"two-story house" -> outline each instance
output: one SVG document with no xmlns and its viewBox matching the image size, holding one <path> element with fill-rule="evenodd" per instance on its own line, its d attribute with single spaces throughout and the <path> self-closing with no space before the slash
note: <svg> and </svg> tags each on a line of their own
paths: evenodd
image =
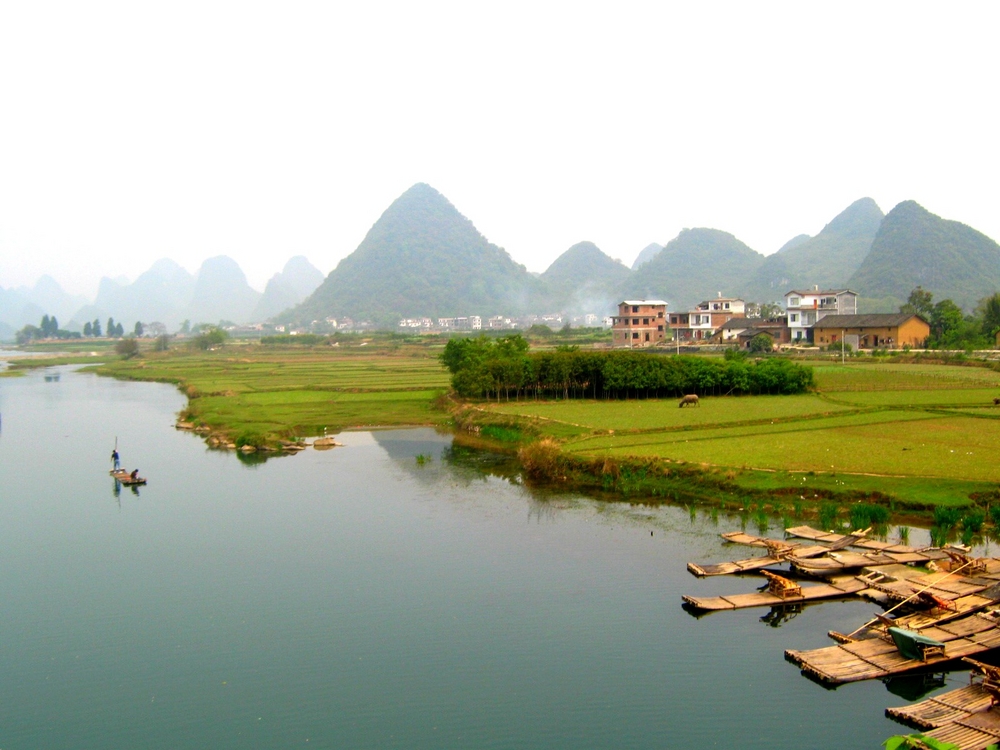
<svg viewBox="0 0 1000 750">
<path fill-rule="evenodd" d="M 812 326 L 827 315 L 857 315 L 857 294 L 849 289 L 831 290 L 821 290 L 815 285 L 812 290 L 802 291 L 796 289 L 785 294 L 786 317 L 792 343 L 812 341 Z"/>
<path fill-rule="evenodd" d="M 717 298 L 701 302 L 692 311 L 681 313 L 673 313 L 669 315 L 669 324 L 675 338 L 681 341 L 702 341 L 711 339 L 721 326 L 731 319 L 745 317 L 745 301 L 738 298 L 723 298 L 720 293 Z"/>
<path fill-rule="evenodd" d="M 613 345 L 617 347 L 646 347 L 665 340 L 666 313 L 667 303 L 661 300 L 626 300 L 619 303 L 618 315 L 612 317 Z"/>
</svg>

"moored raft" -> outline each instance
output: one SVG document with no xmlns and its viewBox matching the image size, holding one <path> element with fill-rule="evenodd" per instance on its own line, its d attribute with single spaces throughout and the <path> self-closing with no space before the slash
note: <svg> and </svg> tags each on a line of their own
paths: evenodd
<svg viewBox="0 0 1000 750">
<path fill-rule="evenodd" d="M 939 653 L 929 653 L 923 658 L 914 659 L 905 657 L 894 643 L 878 638 L 854 640 L 823 648 L 805 651 L 785 650 L 785 658 L 798 665 L 805 674 L 825 683 L 838 684 L 895 675 L 940 664 L 1000 647 L 1000 621 L 995 610 L 987 613 L 976 613 L 944 623 L 935 624 L 920 631 L 921 635 L 943 645 Z"/>
<path fill-rule="evenodd" d="M 848 597 L 856 594 L 866 588 L 866 584 L 855 577 L 842 577 L 825 583 L 795 587 L 791 589 L 777 586 L 770 580 L 767 590 L 748 593 L 710 597 L 682 596 L 683 601 L 691 608 L 703 611 L 721 611 L 765 606 L 770 607 L 791 603 L 798 603 Z"/>
</svg>

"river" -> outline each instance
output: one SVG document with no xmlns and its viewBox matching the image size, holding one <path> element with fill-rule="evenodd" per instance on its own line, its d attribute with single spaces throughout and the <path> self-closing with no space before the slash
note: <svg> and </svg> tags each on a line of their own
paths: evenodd
<svg viewBox="0 0 1000 750">
<path fill-rule="evenodd" d="M 577 495 L 540 495 L 496 474 L 491 456 L 453 449 L 451 438 L 427 429 L 343 433 L 345 447 L 249 464 L 171 426 L 185 399 L 173 386 L 115 381 L 61 367 L 0 379 L 0 597 L 4 617 L 0 653 L 0 749 L 74 748 L 873 748 L 902 728 L 883 717 L 883 708 L 908 702 L 877 681 L 824 690 L 783 659 L 783 649 L 828 646 L 827 630 L 851 631 L 870 616 L 875 605 L 854 601 L 815 605 L 783 621 L 757 609 L 694 618 L 681 608 L 681 595 L 751 591 L 756 578 L 695 579 L 684 570 L 687 560 L 718 561 L 747 554 L 745 548 L 725 548 L 717 535 L 739 522 L 677 507 L 647 508 L 597 502 Z M 149 478 L 147 487 L 117 489 L 107 470 L 116 439 L 125 467 Z M 920 691 L 913 680 L 892 685 L 896 692 Z M 964 683 L 965 673 L 954 673 L 948 687 Z"/>
</svg>

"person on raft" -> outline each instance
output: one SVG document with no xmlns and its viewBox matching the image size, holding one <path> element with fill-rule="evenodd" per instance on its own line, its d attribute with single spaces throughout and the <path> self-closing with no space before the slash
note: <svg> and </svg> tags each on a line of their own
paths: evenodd
<svg viewBox="0 0 1000 750">
<path fill-rule="evenodd" d="M 111 458 L 113 462 L 113 467 L 115 471 L 120 470 L 121 466 L 120 461 L 120 457 L 118 453 L 116 447 L 111 454 Z"/>
<path fill-rule="evenodd" d="M 132 481 L 136 481 L 138 477 L 138 471 L 139 470 L 135 469 L 130 473 L 130 477 Z"/>
</svg>

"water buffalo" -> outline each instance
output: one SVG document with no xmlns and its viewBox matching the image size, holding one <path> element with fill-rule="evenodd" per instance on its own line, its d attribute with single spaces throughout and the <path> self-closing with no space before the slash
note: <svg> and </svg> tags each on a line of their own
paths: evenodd
<svg viewBox="0 0 1000 750">
<path fill-rule="evenodd" d="M 695 394 L 691 394 L 683 396 L 679 403 L 679 407 L 683 407 L 686 405 L 692 405 L 699 406 L 700 404 L 699 397 Z"/>
<path fill-rule="evenodd" d="M 1000 397 L 998 397 L 993 399 L 993 403 L 995 406 L 1000 405 Z"/>
</svg>

